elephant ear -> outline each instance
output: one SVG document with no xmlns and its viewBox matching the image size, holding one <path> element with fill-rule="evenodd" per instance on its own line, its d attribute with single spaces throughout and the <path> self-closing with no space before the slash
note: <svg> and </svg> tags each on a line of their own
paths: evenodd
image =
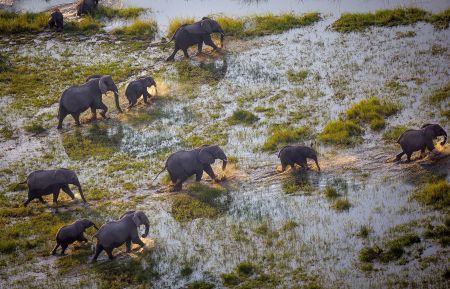
<svg viewBox="0 0 450 289">
<path fill-rule="evenodd" d="M 215 159 L 212 153 L 211 152 L 211 146 L 207 146 L 207 147 L 202 148 L 199 153 L 199 159 L 202 164 L 210 164 L 214 163 Z"/>
<path fill-rule="evenodd" d="M 104 76 L 99 79 L 99 88 L 102 94 L 106 93 L 108 91 L 108 87 L 107 82 L 109 77 L 110 79 L 110 76 Z"/>
<path fill-rule="evenodd" d="M 205 19 L 203 19 L 200 23 L 201 26 L 203 30 L 204 30 L 208 33 L 212 33 L 213 31 L 213 26 L 211 22 L 212 22 L 212 20 L 207 18 Z"/>
<path fill-rule="evenodd" d="M 132 218 L 133 222 L 135 223 L 136 227 L 138 227 L 143 224 L 144 224 L 143 220 L 144 220 L 143 216 L 143 212 L 139 211 L 135 212 Z"/>
</svg>

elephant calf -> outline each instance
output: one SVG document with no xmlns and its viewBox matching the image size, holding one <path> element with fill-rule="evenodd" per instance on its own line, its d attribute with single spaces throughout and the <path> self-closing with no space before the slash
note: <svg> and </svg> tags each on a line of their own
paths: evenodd
<svg viewBox="0 0 450 289">
<path fill-rule="evenodd" d="M 149 229 L 149 221 L 146 215 L 141 211 L 129 211 L 122 215 L 118 221 L 109 222 L 101 226 L 95 235 L 97 239 L 96 251 L 92 261 L 95 262 L 102 251 L 105 250 L 110 260 L 114 258 L 111 251 L 125 243 L 127 252 L 131 252 L 131 242 L 138 244 L 144 247 L 145 245 L 139 237 L 138 230 L 139 226 L 145 225 L 145 233 L 141 236 L 144 238 L 148 235 Z"/>
<path fill-rule="evenodd" d="M 132 107 L 136 104 L 139 97 L 143 95 L 144 103 L 148 103 L 147 99 L 152 96 L 148 93 L 147 88 L 153 86 L 154 86 L 156 90 L 156 83 L 152 77 L 140 77 L 140 78 L 136 80 L 129 83 L 125 92 L 125 95 L 129 102 L 129 104 L 128 108 Z"/>
<path fill-rule="evenodd" d="M 55 8 L 52 14 L 48 23 L 50 29 L 56 28 L 57 33 L 58 32 L 62 31 L 63 27 L 63 23 L 64 23 L 63 19 L 63 15 L 58 8 Z"/>
<path fill-rule="evenodd" d="M 293 169 L 295 169 L 295 164 L 300 165 L 305 171 L 307 168 L 307 158 L 314 160 L 319 171 L 320 171 L 320 167 L 317 158 L 317 153 L 312 148 L 304 146 L 298 145 L 295 146 L 289 145 L 282 148 L 279 153 L 277 158 L 280 158 L 283 173 L 288 165 Z"/>
<path fill-rule="evenodd" d="M 407 161 L 410 162 L 412 154 L 417 151 L 421 150 L 421 157 L 423 157 L 426 149 L 430 151 L 434 150 L 433 140 L 439 136 L 444 136 L 444 140 L 441 142 L 441 146 L 445 144 L 447 139 L 447 134 L 441 126 L 437 124 L 425 124 L 420 130 L 416 130 L 412 129 L 406 131 L 398 138 L 397 143 L 402 147 L 402 152 L 396 155 L 396 160 L 400 161 L 402 156 L 405 154 L 407 155 Z"/>
<path fill-rule="evenodd" d="M 75 199 L 74 193 L 70 189 L 68 185 L 71 184 L 77 186 L 82 199 L 86 204 L 86 200 L 83 194 L 82 189 L 77 176 L 76 173 L 71 170 L 66 169 L 62 168 L 63 169 L 51 170 L 41 170 L 35 171 L 29 174 L 26 181 L 21 183 L 22 184 L 27 183 L 28 187 L 28 199 L 24 202 L 24 206 L 27 206 L 32 200 L 38 198 L 42 203 L 46 203 L 41 196 L 53 194 L 53 201 L 56 205 L 60 190 L 61 189 L 66 193 L 73 199 Z"/>
<path fill-rule="evenodd" d="M 171 180 L 174 185 L 173 192 L 180 191 L 182 188 L 182 183 L 188 179 L 192 175 L 196 174 L 196 182 L 200 181 L 204 170 L 213 180 L 218 181 L 211 166 L 217 158 L 223 160 L 222 170 L 225 170 L 227 163 L 227 157 L 221 148 L 216 145 L 204 145 L 199 148 L 188 151 L 179 151 L 170 155 L 166 162 L 164 169 L 156 176 L 154 181 L 166 168 L 170 176 Z"/>
<path fill-rule="evenodd" d="M 65 254 L 65 251 L 68 246 L 76 241 L 83 242 L 88 242 L 84 235 L 84 231 L 92 226 L 98 230 L 98 227 L 91 221 L 87 219 L 81 219 L 76 221 L 69 225 L 64 226 L 60 228 L 56 235 L 56 245 L 52 251 L 52 255 L 56 255 L 56 250 L 61 246 L 62 250 L 61 251 L 61 256 Z"/>
</svg>

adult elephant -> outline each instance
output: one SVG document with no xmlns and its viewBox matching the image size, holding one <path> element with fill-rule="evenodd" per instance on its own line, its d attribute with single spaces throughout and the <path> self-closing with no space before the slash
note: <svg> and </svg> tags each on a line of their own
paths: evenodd
<svg viewBox="0 0 450 289">
<path fill-rule="evenodd" d="M 397 142 L 402 147 L 402 152 L 395 156 L 398 162 L 405 153 L 407 156 L 407 161 L 410 162 L 412 154 L 417 151 L 421 150 L 421 158 L 424 157 L 425 150 L 428 148 L 429 152 L 435 149 L 433 142 L 434 139 L 440 136 L 444 136 L 444 140 L 441 142 L 441 146 L 445 144 L 447 139 L 447 134 L 445 130 L 438 124 L 425 124 L 418 130 L 411 129 L 404 132 L 399 138 Z"/>
<path fill-rule="evenodd" d="M 86 200 L 83 194 L 81 186 L 77 176 L 74 171 L 63 168 L 55 170 L 41 170 L 35 171 L 29 174 L 26 181 L 20 184 L 27 183 L 28 187 L 28 199 L 24 202 L 24 206 L 27 206 L 32 200 L 38 198 L 42 203 L 46 203 L 41 196 L 53 194 L 53 202 L 57 204 L 59 193 L 61 189 L 73 199 L 75 199 L 74 193 L 70 190 L 69 185 L 71 184 L 77 186 L 82 199 L 86 204 Z"/>
<path fill-rule="evenodd" d="M 282 148 L 279 153 L 278 156 L 280 159 L 282 167 L 282 172 L 285 171 L 286 167 L 290 165 L 292 169 L 295 169 L 295 164 L 300 165 L 305 171 L 307 168 L 307 159 L 311 159 L 314 160 L 319 171 L 320 171 L 320 167 L 318 162 L 317 155 L 316 151 L 310 147 L 298 145 L 289 145 Z"/>
<path fill-rule="evenodd" d="M 99 0 L 83 0 L 79 1 L 76 7 L 77 7 L 77 16 L 81 16 L 88 13 L 94 9 L 97 8 Z"/>
<path fill-rule="evenodd" d="M 138 229 L 141 225 L 145 225 L 145 233 L 141 236 L 144 238 L 148 235 L 149 229 L 149 221 L 146 215 L 141 211 L 129 211 L 122 215 L 118 221 L 109 222 L 101 226 L 100 228 L 94 236 L 97 240 L 96 251 L 93 260 L 95 262 L 102 251 L 105 250 L 110 260 L 113 259 L 112 251 L 126 242 L 126 251 L 130 252 L 132 242 L 141 246 L 144 247 L 145 245 L 139 237 Z"/>
<path fill-rule="evenodd" d="M 129 106 L 126 108 L 130 108 L 132 107 L 136 104 L 139 97 L 143 96 L 145 104 L 146 103 L 148 103 L 147 99 L 152 96 L 148 92 L 147 88 L 154 86 L 156 91 L 156 89 L 157 89 L 155 80 L 151 77 L 145 76 L 146 77 L 141 77 L 136 80 L 129 83 L 125 92 L 125 95 L 129 102 Z"/>
<path fill-rule="evenodd" d="M 195 174 L 197 182 L 201 180 L 204 170 L 213 180 L 218 181 L 211 166 L 215 162 L 216 158 L 222 160 L 222 170 L 225 170 L 227 163 L 227 157 L 221 148 L 216 145 L 204 145 L 199 148 L 193 150 L 187 151 L 184 150 L 176 152 L 169 156 L 166 162 L 164 169 L 156 176 L 154 181 L 166 168 L 174 185 L 173 192 L 182 190 L 182 183 L 191 176 Z"/>
<path fill-rule="evenodd" d="M 92 113 L 92 119 L 96 120 L 96 109 L 102 109 L 101 115 L 106 119 L 106 113 L 108 109 L 102 101 L 102 94 L 111 91 L 114 93 L 116 107 L 120 113 L 122 111 L 119 104 L 119 98 L 118 89 L 110 75 L 106 75 L 99 78 L 94 78 L 79 86 L 74 86 L 70 87 L 64 91 L 60 99 L 58 116 L 59 120 L 58 129 L 62 129 L 62 123 L 65 117 L 69 114 L 71 114 L 75 121 L 77 126 L 80 126 L 79 117 L 81 113 L 90 108 Z"/>
<path fill-rule="evenodd" d="M 185 58 L 189 58 L 188 52 L 188 48 L 193 45 L 198 45 L 198 53 L 201 53 L 203 44 L 204 43 L 209 46 L 210 46 L 215 50 L 219 49 L 214 43 L 211 38 L 211 33 L 221 33 L 221 47 L 223 47 L 224 32 L 218 22 L 207 17 L 203 17 L 201 21 L 196 22 L 192 24 L 186 24 L 179 27 L 174 34 L 171 40 L 175 40 L 175 48 L 173 52 L 165 61 L 170 61 L 174 60 L 175 54 L 181 49 L 184 53 Z"/>
</svg>

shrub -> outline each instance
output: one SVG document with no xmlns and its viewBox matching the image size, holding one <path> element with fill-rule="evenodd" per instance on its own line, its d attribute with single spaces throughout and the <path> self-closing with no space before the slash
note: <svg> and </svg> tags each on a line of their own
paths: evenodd
<svg viewBox="0 0 450 289">
<path fill-rule="evenodd" d="M 287 145 L 288 144 L 305 140 L 311 136 L 311 132 L 308 127 L 304 127 L 294 128 L 290 126 L 284 127 L 275 127 L 271 130 L 271 134 L 263 145 L 262 150 L 267 151 L 273 152 L 283 145 Z"/>
<path fill-rule="evenodd" d="M 327 123 L 319 137 L 322 142 L 327 143 L 343 145 L 347 146 L 356 144 L 362 141 L 361 135 L 363 131 L 359 124 L 351 120 L 338 120 L 334 121 L 331 121 Z"/>
<path fill-rule="evenodd" d="M 259 120 L 259 117 L 248 111 L 241 109 L 237 109 L 239 110 L 234 111 L 232 115 L 228 119 L 228 123 L 231 125 L 242 124 L 246 125 L 250 125 Z"/>
<path fill-rule="evenodd" d="M 154 39 L 155 36 L 158 30 L 158 28 L 157 23 L 153 20 L 147 20 L 145 21 L 141 20 L 137 20 L 132 24 L 128 26 L 116 28 L 112 31 L 113 34 L 121 36 L 133 37 Z"/>
</svg>

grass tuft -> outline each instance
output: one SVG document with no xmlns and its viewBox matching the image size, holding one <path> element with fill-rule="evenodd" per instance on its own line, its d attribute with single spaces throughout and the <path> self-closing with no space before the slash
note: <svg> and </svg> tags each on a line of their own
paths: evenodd
<svg viewBox="0 0 450 289">
<path fill-rule="evenodd" d="M 100 5 L 96 8 L 89 12 L 89 15 L 97 19 L 106 18 L 111 19 L 115 18 L 130 19 L 136 18 L 147 9 L 134 7 L 120 8 L 114 8 L 106 6 Z"/>
<path fill-rule="evenodd" d="M 263 151 L 274 152 L 279 148 L 284 145 L 290 144 L 296 142 L 303 141 L 311 137 L 311 132 L 308 127 L 304 127 L 294 128 L 290 126 L 282 127 L 277 126 L 272 128 L 269 136 L 263 145 L 262 148 Z"/>
<path fill-rule="evenodd" d="M 415 199 L 425 205 L 434 207 L 436 209 L 441 209 L 449 207 L 450 203 L 450 184 L 445 180 L 438 180 L 438 181 L 425 184 L 424 186 L 415 192 L 414 197 Z"/>
<path fill-rule="evenodd" d="M 337 211 L 341 212 L 344 211 L 348 211 L 352 205 L 351 204 L 348 200 L 349 199 L 338 199 L 333 203 L 332 208 L 333 208 Z"/>
<path fill-rule="evenodd" d="M 341 194 L 339 194 L 337 190 L 333 187 L 327 186 L 324 193 L 325 193 L 325 196 L 329 199 L 335 199 L 341 196 Z"/>
<path fill-rule="evenodd" d="M 430 102 L 436 104 L 441 102 L 450 99 L 450 82 L 447 83 L 447 84 L 433 92 L 429 99 Z"/>
<path fill-rule="evenodd" d="M 35 134 L 39 134 L 45 132 L 46 130 L 46 129 L 42 124 L 41 122 L 36 121 L 32 121 L 24 126 L 25 131 L 29 133 Z"/>
<path fill-rule="evenodd" d="M 126 37 L 143 38 L 153 40 L 158 30 L 157 22 L 153 20 L 136 20 L 132 25 L 116 28 L 111 32 L 115 35 Z"/>
<path fill-rule="evenodd" d="M 228 123 L 231 125 L 235 125 L 239 124 L 250 125 L 254 123 L 259 120 L 259 117 L 248 111 L 241 109 L 237 109 L 239 110 L 234 111 L 232 115 L 228 119 Z"/>
<path fill-rule="evenodd" d="M 450 19 L 450 8 L 439 13 L 432 15 L 429 21 L 436 29 L 446 29 L 449 27 Z"/>
<path fill-rule="evenodd" d="M 347 146 L 354 145 L 360 143 L 362 139 L 361 135 L 363 131 L 359 124 L 351 120 L 338 120 L 334 121 L 331 121 L 327 123 L 322 132 L 319 136 L 319 140 L 325 143 L 342 145 Z"/>
<path fill-rule="evenodd" d="M 289 81 L 293 83 L 303 83 L 304 81 L 307 77 L 309 72 L 306 70 L 301 70 L 297 72 L 293 71 L 294 70 L 289 70 L 287 74 L 288 78 Z"/>
<path fill-rule="evenodd" d="M 47 27 L 49 15 L 46 13 L 17 13 L 0 10 L 0 34 L 8 34 L 28 32 L 42 32 Z"/>
<path fill-rule="evenodd" d="M 351 106 L 347 111 L 347 115 L 348 119 L 362 123 L 367 123 L 374 130 L 379 130 L 383 128 L 385 124 L 384 118 L 393 115 L 399 111 L 400 107 L 394 103 L 390 102 L 386 102 L 382 103 L 377 97 L 371 97 L 361 101 Z"/>
</svg>

